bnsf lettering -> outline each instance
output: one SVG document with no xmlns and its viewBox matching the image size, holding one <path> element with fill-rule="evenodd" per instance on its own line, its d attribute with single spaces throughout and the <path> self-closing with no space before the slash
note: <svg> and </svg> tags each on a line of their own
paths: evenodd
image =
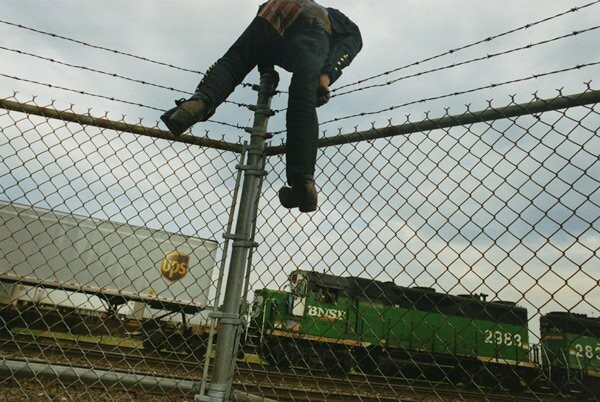
<svg viewBox="0 0 600 402">
<path fill-rule="evenodd" d="M 308 306 L 308 310 L 307 315 L 310 316 L 326 318 L 336 320 L 342 320 L 346 318 L 346 312 L 344 311 L 334 309 L 326 308 L 315 306 Z"/>
</svg>

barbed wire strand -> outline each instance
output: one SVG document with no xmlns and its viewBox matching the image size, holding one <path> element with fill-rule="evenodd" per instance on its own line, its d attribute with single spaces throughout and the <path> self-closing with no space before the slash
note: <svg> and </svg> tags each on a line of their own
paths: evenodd
<svg viewBox="0 0 600 402">
<path fill-rule="evenodd" d="M 192 96 L 193 92 L 183 90 L 158 84 L 121 75 L 117 73 L 105 71 L 81 65 L 76 65 L 55 59 L 31 53 L 26 51 L 0 46 L 0 50 L 11 52 L 43 60 L 49 62 L 65 66 L 67 67 L 79 69 L 105 75 L 110 77 L 122 79 L 128 81 L 159 88 Z M 226 100 L 223 102 L 232 104 L 241 107 L 247 107 L 251 105 L 232 101 Z"/>
<path fill-rule="evenodd" d="M 523 30 L 527 29 L 558 18 L 568 14 L 573 13 L 594 5 L 600 3 L 600 0 L 597 0 L 578 7 L 573 7 L 568 10 L 552 16 L 512 29 L 496 35 L 490 36 L 484 39 L 459 47 L 455 48 L 433 56 L 428 57 L 412 63 L 372 76 L 347 84 L 341 86 L 333 90 L 332 93 L 351 86 L 360 84 L 398 71 L 443 57 L 454 54 L 458 52 L 496 39 Z"/>
<path fill-rule="evenodd" d="M 120 55 L 155 64 L 187 72 L 203 75 L 205 74 L 200 71 L 181 67 L 168 63 L 125 52 L 93 44 L 76 39 L 53 33 L 44 31 L 8 21 L 0 19 L 0 23 L 48 36 L 71 42 L 91 48 L 101 50 Z"/>
<path fill-rule="evenodd" d="M 474 88 L 467 90 L 445 94 L 433 97 L 420 99 L 389 107 L 384 108 L 380 110 L 368 112 L 363 112 L 351 115 L 330 119 L 319 124 L 321 125 L 353 118 L 379 114 L 388 111 L 392 111 L 402 107 L 404 107 L 420 103 L 452 97 L 498 87 L 506 85 L 530 80 L 566 72 L 592 66 L 600 65 L 600 61 L 590 62 L 592 63 L 581 64 L 571 67 L 538 74 L 534 74 L 530 76 L 487 85 Z M 273 132 L 272 135 L 278 135 L 284 133 L 285 129 L 281 131 Z"/>
<path fill-rule="evenodd" d="M 427 70 L 404 76 L 385 82 L 386 83 L 375 84 L 335 94 L 331 96 L 333 98 L 369 89 L 388 86 L 397 82 L 411 78 L 419 77 L 427 74 L 470 64 L 478 61 L 489 60 L 495 57 L 505 55 L 524 50 L 528 50 L 538 46 L 548 44 L 563 39 L 574 37 L 580 34 L 590 32 L 599 29 L 600 25 L 573 32 L 553 38 L 511 49 L 501 52 L 493 53 L 456 63 L 453 63 L 448 65 Z"/>
<path fill-rule="evenodd" d="M 140 103 L 125 100 L 114 97 L 92 93 L 87 91 L 74 89 L 52 84 L 37 81 L 20 77 L 8 75 L 0 72 L 0 76 L 3 77 L 15 80 L 34 84 L 75 93 L 116 102 L 131 105 L 156 111 L 163 112 L 166 110 Z M 217 124 L 242 130 L 246 130 L 246 127 L 236 124 L 229 123 L 211 119 L 207 121 Z"/>
<path fill-rule="evenodd" d="M 75 43 L 87 47 L 108 52 L 115 54 L 132 58 L 138 60 L 162 66 L 186 72 L 198 74 L 204 77 L 205 73 L 201 71 L 182 67 L 169 63 L 164 62 L 130 53 L 90 43 L 80 40 L 57 34 L 37 29 L 0 19 L 0 23 L 48 36 Z M 251 87 L 256 84 L 245 82 L 240 85 L 243 87 Z"/>
</svg>

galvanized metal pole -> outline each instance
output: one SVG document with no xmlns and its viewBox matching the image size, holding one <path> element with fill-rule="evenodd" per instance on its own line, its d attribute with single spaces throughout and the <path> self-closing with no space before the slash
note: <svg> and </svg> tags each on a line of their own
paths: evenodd
<svg viewBox="0 0 600 402">
<path fill-rule="evenodd" d="M 223 255 L 219 271 L 219 275 L 217 280 L 215 300 L 217 301 L 213 307 L 209 337 L 207 343 L 205 361 L 201 386 L 200 391 L 200 395 L 205 395 L 206 387 L 209 378 L 208 374 L 211 356 L 212 347 L 217 326 L 217 320 L 215 316 L 219 309 L 218 301 L 220 300 L 225 271 L 226 260 L 228 253 L 230 240 L 226 238 L 223 248 Z M 227 226 L 226 233 L 230 233 L 233 226 L 238 199 L 238 195 L 242 180 L 242 170 L 238 170 L 236 177 L 235 189 L 233 194 L 231 207 L 229 213 L 229 218 Z M 246 140 L 243 145 L 242 152 L 240 156 L 240 165 L 244 165 L 246 161 L 246 156 L 248 144 Z"/>
<path fill-rule="evenodd" d="M 258 194 L 261 176 L 265 174 L 264 167 L 267 133 L 268 118 L 274 114 L 270 106 L 278 81 L 278 76 L 276 71 L 261 74 L 257 105 L 253 109 L 255 113 L 254 122 L 251 132 L 251 138 L 248 150 L 247 165 L 237 167 L 244 172 L 244 177 L 235 234 L 225 234 L 233 240 L 231 257 L 222 310 L 214 315 L 219 319 L 219 331 L 211 381 L 208 387 L 207 395 L 196 395 L 196 401 L 215 402 L 223 402 L 227 401 L 231 386 L 233 369 L 236 357 L 234 353 L 237 340 L 237 332 L 242 323 L 240 315 L 241 298 L 249 250 L 256 246 L 252 240 L 253 230 L 253 223 L 256 218 L 258 206 Z"/>
</svg>

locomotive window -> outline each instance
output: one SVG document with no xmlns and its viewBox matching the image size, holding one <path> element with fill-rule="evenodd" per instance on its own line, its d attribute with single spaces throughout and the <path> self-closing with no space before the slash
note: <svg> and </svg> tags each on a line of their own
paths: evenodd
<svg viewBox="0 0 600 402">
<path fill-rule="evenodd" d="M 320 302 L 324 303 L 335 304 L 337 301 L 338 292 L 339 290 L 338 289 L 326 288 L 322 288 L 320 293 Z"/>
<path fill-rule="evenodd" d="M 307 282 L 306 280 L 302 280 L 296 283 L 292 283 L 292 294 L 296 296 L 300 296 L 301 297 L 306 296 L 307 288 Z"/>
</svg>

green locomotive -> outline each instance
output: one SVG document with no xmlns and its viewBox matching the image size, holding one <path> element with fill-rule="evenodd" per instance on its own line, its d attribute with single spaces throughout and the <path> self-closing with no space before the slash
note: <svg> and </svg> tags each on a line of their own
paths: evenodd
<svg viewBox="0 0 600 402">
<path fill-rule="evenodd" d="M 581 314 L 576 314 L 565 312 L 552 312 L 541 317 L 540 323 L 541 345 L 542 343 L 541 356 L 542 364 L 546 371 L 548 377 L 553 384 L 559 385 L 563 388 L 576 387 L 582 384 L 588 389 L 595 389 L 600 396 L 600 318 L 594 318 Z"/>
<path fill-rule="evenodd" d="M 480 381 L 518 385 L 527 374 L 527 369 L 534 366 L 530 359 L 526 309 L 507 302 L 487 302 L 483 295 L 455 296 L 436 292 L 429 288 L 413 288 L 398 286 L 393 283 L 365 279 L 357 277 L 341 277 L 298 269 L 289 275 L 291 292 L 265 289 L 256 292 L 249 332 L 259 346 L 260 354 L 271 364 L 283 368 L 293 364 L 347 373 L 352 368 L 368 373 L 403 373 L 403 375 L 447 378 L 457 382 Z"/>
</svg>

